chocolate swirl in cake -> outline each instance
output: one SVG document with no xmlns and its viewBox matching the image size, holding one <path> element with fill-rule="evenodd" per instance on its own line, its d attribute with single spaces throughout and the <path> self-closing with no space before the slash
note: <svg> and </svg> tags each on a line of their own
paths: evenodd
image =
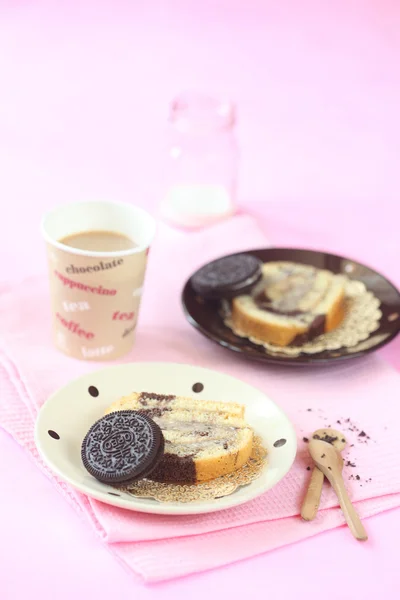
<svg viewBox="0 0 400 600">
<path fill-rule="evenodd" d="M 274 276 L 266 277 L 253 292 L 253 298 L 256 305 L 259 309 L 275 314 L 289 317 L 307 315 L 316 303 L 325 297 L 328 285 L 324 287 L 320 294 L 313 292 L 317 279 L 317 270 L 310 268 L 299 274 L 293 267 L 282 267 L 279 273 Z M 323 333 L 325 329 L 325 318 L 324 314 L 318 314 L 312 320 L 306 333 L 296 336 L 293 340 L 291 345 L 299 346 Z"/>
<path fill-rule="evenodd" d="M 163 396 L 149 393 L 141 394 L 135 393 L 113 404 L 109 411 L 132 409 L 153 419 L 161 429 L 165 442 L 165 453 L 157 467 L 151 474 L 150 478 L 156 481 L 175 483 L 192 483 L 196 481 L 211 479 L 239 468 L 247 461 L 252 445 L 252 431 L 243 420 L 244 406 L 232 403 L 211 402 L 173 396 Z"/>
<path fill-rule="evenodd" d="M 241 296 L 232 300 L 232 323 L 241 332 L 255 338 L 281 346 L 291 345 L 298 346 L 336 327 L 343 317 L 344 284 L 341 277 L 328 271 L 301 264 L 282 262 L 270 262 L 263 265 L 263 278 L 252 290 L 250 294 Z"/>
<path fill-rule="evenodd" d="M 326 285 L 319 293 L 309 294 L 314 290 L 317 279 L 317 272 L 313 269 L 307 268 L 301 272 L 297 272 L 292 269 L 286 268 L 282 268 L 278 273 L 264 278 L 260 285 L 253 291 L 253 297 L 256 304 L 261 309 L 278 314 L 289 316 L 300 315 L 309 311 L 326 292 Z"/>
</svg>

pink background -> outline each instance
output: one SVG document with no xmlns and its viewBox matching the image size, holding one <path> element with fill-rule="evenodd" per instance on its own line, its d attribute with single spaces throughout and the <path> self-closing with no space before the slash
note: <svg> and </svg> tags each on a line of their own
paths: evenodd
<svg viewBox="0 0 400 600">
<path fill-rule="evenodd" d="M 399 250 L 400 130 L 400 5 L 394 1 L 274 2 L 270 0 L 188 0 L 28 2 L 0 2 L 0 196 L 3 208 L 0 233 L 2 256 L 1 285 L 29 274 L 45 273 L 44 251 L 37 227 L 42 211 L 60 202 L 91 197 L 129 200 L 154 209 L 158 195 L 158 162 L 162 147 L 162 128 L 170 98 L 183 88 L 197 88 L 232 97 L 238 103 L 240 119 L 238 129 L 242 160 L 239 196 L 242 207 L 259 215 L 267 235 L 274 243 L 326 248 L 351 255 L 382 270 L 400 286 Z M 3 491 L 0 501 L 0 596 L 6 600 L 27 597 L 64 599 L 86 597 L 108 598 L 111 594 L 146 599 L 162 593 L 176 599 L 222 593 L 237 598 L 257 588 L 270 596 L 289 598 L 307 594 L 317 576 L 320 589 L 327 589 L 329 566 L 340 558 L 341 598 L 398 597 L 400 588 L 397 541 L 400 511 L 393 511 L 369 520 L 370 542 L 362 547 L 354 542 L 345 528 L 214 572 L 148 588 L 122 569 L 12 440 L 0 430 L 0 477 Z M 400 369 L 400 339 L 382 353 Z M 18 515 L 17 527 L 11 516 Z"/>
</svg>

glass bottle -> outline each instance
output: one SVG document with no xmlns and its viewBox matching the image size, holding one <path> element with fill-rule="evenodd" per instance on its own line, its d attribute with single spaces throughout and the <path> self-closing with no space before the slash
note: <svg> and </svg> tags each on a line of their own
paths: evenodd
<svg viewBox="0 0 400 600">
<path fill-rule="evenodd" d="M 195 93 L 185 93 L 176 98 L 171 105 L 168 133 L 166 167 L 164 181 L 164 193 L 161 204 L 161 211 L 163 218 L 181 227 L 194 228 L 203 227 L 233 214 L 235 210 L 235 199 L 238 159 L 238 150 L 234 136 L 235 112 L 233 104 Z"/>
</svg>

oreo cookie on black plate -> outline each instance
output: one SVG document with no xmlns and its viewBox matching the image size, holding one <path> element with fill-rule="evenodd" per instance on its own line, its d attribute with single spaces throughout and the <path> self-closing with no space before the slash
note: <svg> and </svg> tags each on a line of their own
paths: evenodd
<svg viewBox="0 0 400 600">
<path fill-rule="evenodd" d="M 82 442 L 81 455 L 84 466 L 90 474 L 103 483 L 111 485 L 123 486 L 148 476 L 157 467 L 164 453 L 164 438 L 160 427 L 149 417 L 136 411 L 127 410 L 107 414 L 92 425 Z"/>
<path fill-rule="evenodd" d="M 212 299 L 224 298 L 228 299 L 239 295 L 248 293 L 261 278 L 262 274 L 262 261 L 250 254 L 236 254 L 215 260 L 207 264 L 194 273 L 190 280 L 193 288 L 197 294 L 205 298 Z"/>
</svg>

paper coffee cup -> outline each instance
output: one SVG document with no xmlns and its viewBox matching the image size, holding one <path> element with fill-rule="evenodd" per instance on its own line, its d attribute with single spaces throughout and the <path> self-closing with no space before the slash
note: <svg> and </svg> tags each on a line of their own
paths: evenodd
<svg viewBox="0 0 400 600">
<path fill-rule="evenodd" d="M 42 233 L 47 245 L 54 342 L 57 348 L 67 355 L 84 360 L 112 360 L 129 352 L 133 346 L 149 249 L 155 233 L 155 221 L 150 215 L 140 208 L 128 204 L 113 202 L 81 202 L 58 207 L 46 214 L 42 221 Z M 106 231 L 120 233 L 130 238 L 137 245 L 132 249 L 113 252 L 95 252 L 69 247 L 59 241 L 70 235 L 90 231 Z"/>
</svg>

